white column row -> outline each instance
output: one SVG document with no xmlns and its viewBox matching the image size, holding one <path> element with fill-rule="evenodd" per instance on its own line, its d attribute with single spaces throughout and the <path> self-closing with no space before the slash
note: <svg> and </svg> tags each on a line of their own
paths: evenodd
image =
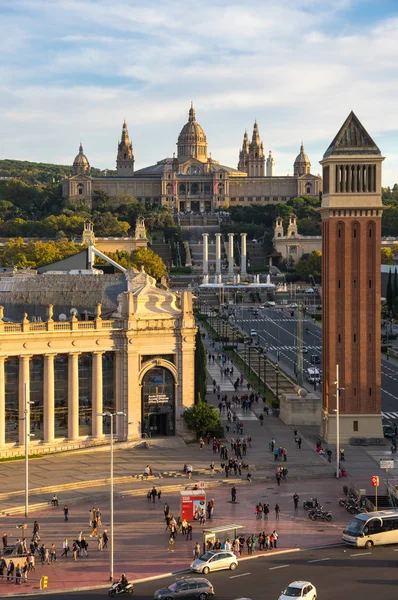
<svg viewBox="0 0 398 600">
<path fill-rule="evenodd" d="M 49 443 L 55 440 L 55 393 L 54 360 L 57 354 L 44 354 L 43 381 L 43 410 L 44 442 Z M 73 441 L 79 438 L 79 353 L 68 353 L 68 438 Z M 102 351 L 97 351 L 92 353 L 93 358 L 92 363 L 92 436 L 100 439 L 103 435 L 103 417 L 96 414 L 103 412 L 103 380 Z M 25 427 L 25 413 L 26 404 L 30 398 L 30 355 L 19 356 L 19 412 L 18 433 L 19 443 L 24 444 Z M 5 445 L 6 412 L 5 407 L 5 361 L 7 357 L 0 355 L 0 447 Z M 26 422 L 26 425 L 30 431 L 30 423 Z"/>
<path fill-rule="evenodd" d="M 247 233 L 241 233 L 241 275 L 247 275 Z M 228 233 L 228 274 L 233 276 L 234 270 L 234 233 Z M 207 275 L 209 271 L 209 262 L 208 245 L 209 233 L 202 233 L 203 243 L 203 274 Z M 216 275 L 221 274 L 221 247 L 222 233 L 216 233 Z"/>
</svg>

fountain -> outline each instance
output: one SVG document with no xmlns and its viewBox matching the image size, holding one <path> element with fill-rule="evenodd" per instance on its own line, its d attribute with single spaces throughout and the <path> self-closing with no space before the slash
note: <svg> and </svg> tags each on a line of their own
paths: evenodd
<svg viewBox="0 0 398 600">
<path fill-rule="evenodd" d="M 238 274 L 237 277 L 237 284 L 240 284 L 241 278 L 240 279 L 240 274 Z"/>
<path fill-rule="evenodd" d="M 269 273 L 266 278 L 266 282 L 268 285 L 271 284 L 271 277 Z"/>
<path fill-rule="evenodd" d="M 208 285 L 209 283 L 209 276 L 208 274 L 204 274 L 203 277 L 203 283 L 204 285 Z"/>
</svg>

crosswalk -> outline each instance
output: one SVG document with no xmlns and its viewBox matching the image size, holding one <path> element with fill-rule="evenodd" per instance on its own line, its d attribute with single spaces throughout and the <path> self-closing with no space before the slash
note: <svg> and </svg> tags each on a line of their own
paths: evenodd
<svg viewBox="0 0 398 600">
<path fill-rule="evenodd" d="M 383 419 L 390 420 L 394 421 L 398 419 L 398 412 L 382 412 L 381 414 Z"/>
<path fill-rule="evenodd" d="M 282 350 L 297 351 L 297 346 L 287 345 L 289 346 L 281 346 L 269 345 L 269 350 L 273 351 Z M 315 350 L 320 351 L 322 348 L 322 346 L 315 346 L 305 345 L 305 347 L 309 350 Z"/>
</svg>

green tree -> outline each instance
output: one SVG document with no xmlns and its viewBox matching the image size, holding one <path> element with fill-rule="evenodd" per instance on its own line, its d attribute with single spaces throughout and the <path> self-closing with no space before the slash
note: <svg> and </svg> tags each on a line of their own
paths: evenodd
<svg viewBox="0 0 398 600">
<path fill-rule="evenodd" d="M 96 236 L 101 237 L 101 236 L 124 237 L 127 235 L 130 228 L 130 224 L 125 221 L 119 221 L 117 217 L 110 212 L 105 213 L 96 215 L 93 220 L 94 222 L 94 229 Z"/>
<path fill-rule="evenodd" d="M 196 334 L 195 347 L 195 402 L 200 398 L 204 399 L 206 394 L 207 388 L 207 370 L 206 366 L 207 364 L 205 348 L 200 334 L 199 329 Z"/>
<path fill-rule="evenodd" d="M 166 275 L 166 266 L 160 256 L 149 249 L 139 248 L 141 249 L 134 250 L 131 255 L 132 264 L 135 268 L 139 269 L 143 266 L 146 273 L 151 276 L 158 280 Z"/>
<path fill-rule="evenodd" d="M 308 280 L 310 274 L 315 278 L 319 278 L 321 275 L 321 265 L 322 255 L 320 251 L 314 250 L 309 254 L 308 258 L 302 258 L 297 262 L 296 267 L 296 272 L 303 280 Z"/>
<path fill-rule="evenodd" d="M 389 270 L 389 274 L 386 291 L 386 299 L 387 305 L 389 312 L 392 312 L 393 306 L 393 295 L 392 278 L 391 267 Z"/>
<path fill-rule="evenodd" d="M 184 411 L 183 416 L 185 421 L 190 429 L 196 432 L 197 438 L 202 434 L 209 432 L 210 434 L 219 430 L 221 424 L 221 420 L 219 415 L 213 406 L 211 406 L 201 400 L 199 400 L 193 407 Z"/>
</svg>

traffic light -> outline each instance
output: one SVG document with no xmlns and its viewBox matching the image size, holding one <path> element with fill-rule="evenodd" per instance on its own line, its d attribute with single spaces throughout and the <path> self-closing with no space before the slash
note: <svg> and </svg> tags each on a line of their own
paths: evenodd
<svg viewBox="0 0 398 600">
<path fill-rule="evenodd" d="M 40 589 L 46 589 L 48 586 L 48 576 L 42 576 L 40 580 Z"/>
</svg>

